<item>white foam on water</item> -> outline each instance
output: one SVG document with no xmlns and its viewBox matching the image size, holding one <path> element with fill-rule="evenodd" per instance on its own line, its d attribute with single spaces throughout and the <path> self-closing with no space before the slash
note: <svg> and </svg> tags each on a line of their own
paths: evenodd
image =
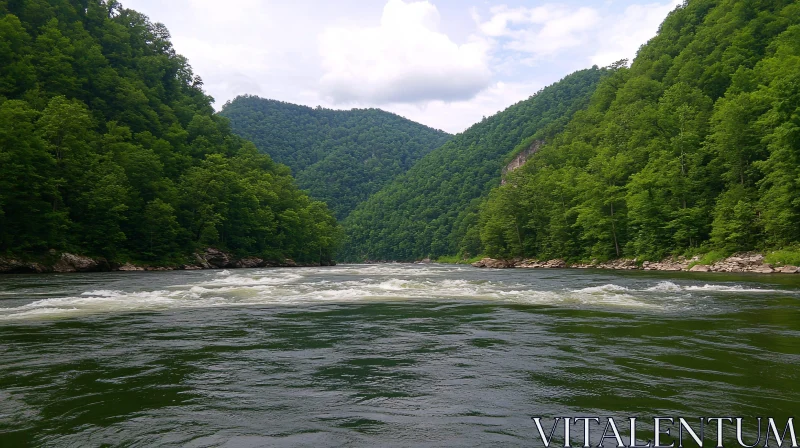
<svg viewBox="0 0 800 448">
<path fill-rule="evenodd" d="M 601 307 L 612 306 L 617 307 L 640 308 L 660 309 L 664 307 L 663 305 L 647 302 L 631 294 L 636 291 L 624 286 L 613 284 L 605 284 L 605 285 L 589 287 L 570 291 L 566 295 L 565 302 L 575 302 L 582 305 L 597 307 Z"/>
<path fill-rule="evenodd" d="M 588 287 L 577 290 L 575 290 L 576 293 L 597 294 L 614 293 L 625 292 L 629 291 L 629 288 L 623 286 L 612 284 L 608 284 L 600 286 Z"/>
<path fill-rule="evenodd" d="M 645 302 L 634 296 L 629 294 L 582 294 L 578 293 L 574 297 L 581 305 L 596 306 L 608 306 L 632 308 L 665 309 L 664 305 L 653 303 Z"/>
<path fill-rule="evenodd" d="M 76 313 L 81 310 L 77 308 L 66 309 L 64 308 L 38 308 L 13 314 L 13 319 L 39 318 L 56 317 L 67 317 L 71 313 Z M 3 320 L 1 316 L 0 320 Z"/>
<path fill-rule="evenodd" d="M 378 284 L 377 287 L 381 289 L 393 291 L 399 291 L 409 287 L 409 282 L 405 280 L 395 279 L 391 279 L 386 281 L 385 281 Z"/>
<path fill-rule="evenodd" d="M 253 275 L 242 275 L 229 273 L 218 278 L 214 278 L 204 282 L 199 283 L 200 286 L 209 287 L 249 286 L 276 285 L 281 285 L 293 282 L 304 277 L 295 273 L 281 273 L 277 275 L 274 271 L 266 275 L 257 272 Z"/>
<path fill-rule="evenodd" d="M 684 290 L 691 291 L 701 291 L 724 292 L 749 293 L 777 293 L 781 292 L 785 293 L 789 291 L 770 289 L 750 288 L 746 288 L 740 285 L 726 285 L 706 284 L 702 286 L 686 286 Z"/>
<path fill-rule="evenodd" d="M 545 291 L 517 290 L 500 292 L 501 297 L 515 303 L 557 306 L 586 307 L 606 309 L 610 307 L 619 308 L 631 308 L 656 310 L 665 309 L 664 305 L 643 301 L 633 295 L 618 292 L 613 290 L 604 292 L 598 288 L 584 288 L 590 291 L 581 290 Z"/>
<path fill-rule="evenodd" d="M 174 292 L 160 291 L 128 293 L 103 290 L 86 292 L 76 297 L 51 298 L 36 301 L 14 308 L 0 309 L 0 319 L 15 319 L 33 316 L 50 315 L 69 315 L 77 313 L 88 314 L 116 311 L 133 311 L 153 309 L 170 309 L 177 299 Z"/>
<path fill-rule="evenodd" d="M 221 284 L 214 281 L 162 290 L 129 292 L 117 290 L 95 290 L 83 292 L 78 296 L 44 299 L 13 308 L 0 308 L 0 320 L 66 317 L 114 312 L 154 311 L 185 308 L 205 308 L 219 306 L 265 305 L 295 305 L 319 303 L 342 303 L 391 300 L 482 300 L 531 304 L 644 307 L 655 306 L 640 301 L 626 293 L 627 288 L 614 285 L 586 288 L 579 290 L 543 291 L 523 288 L 508 290 L 501 284 L 486 281 L 414 279 L 377 279 L 371 278 L 338 282 L 314 282 L 292 283 L 288 280 L 280 282 L 275 278 L 253 278 L 231 275 L 223 278 L 227 281 Z"/>
<path fill-rule="evenodd" d="M 353 301 L 371 296 L 372 293 L 368 290 L 363 289 L 349 288 L 350 289 L 328 290 L 321 290 L 301 296 L 300 299 L 304 299 L 312 301 L 316 300 L 344 302 Z"/>
<path fill-rule="evenodd" d="M 102 287 L 66 297 L 45 298 L 12 308 L 0 308 L 0 320 L 71 317 L 92 314 L 251 305 L 298 305 L 320 303 L 352 303 L 372 301 L 432 301 L 465 300 L 602 309 L 646 309 L 656 311 L 673 311 L 690 307 L 703 307 L 708 295 L 699 296 L 698 292 L 797 292 L 743 287 L 739 285 L 680 285 L 669 280 L 636 287 L 611 283 L 577 288 L 520 283 L 518 276 L 506 282 L 493 278 L 443 278 L 440 274 L 455 271 L 449 268 L 386 265 L 354 266 L 334 269 L 278 269 L 227 271 L 203 274 L 194 283 L 163 287 L 153 291 L 127 291 Z"/>
<path fill-rule="evenodd" d="M 124 292 L 119 290 L 95 290 L 91 291 L 84 292 L 80 295 L 85 296 L 110 297 L 120 296 L 118 295 L 124 294 Z"/>
<path fill-rule="evenodd" d="M 386 264 L 364 265 L 341 265 L 337 266 L 337 274 L 350 275 L 358 275 L 370 277 L 375 276 L 403 277 L 436 276 L 447 273 L 464 271 L 464 267 L 449 265 L 408 265 L 388 263 Z M 330 273 L 329 268 L 320 268 L 311 272 Z"/>
<path fill-rule="evenodd" d="M 656 285 L 652 287 L 646 289 L 646 291 L 663 292 L 678 292 L 683 291 L 683 288 L 679 285 L 669 281 L 661 281 Z"/>
</svg>

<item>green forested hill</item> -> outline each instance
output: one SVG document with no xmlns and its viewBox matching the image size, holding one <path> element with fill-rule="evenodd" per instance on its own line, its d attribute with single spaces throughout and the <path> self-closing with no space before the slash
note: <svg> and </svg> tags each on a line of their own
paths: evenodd
<svg viewBox="0 0 800 448">
<path fill-rule="evenodd" d="M 630 69 L 621 69 L 602 83 L 587 110 L 577 113 L 564 132 L 547 145 L 502 187 L 496 189 L 482 209 L 479 226 L 483 249 L 488 255 L 601 260 L 623 256 L 658 259 L 666 255 L 713 251 L 723 254 L 737 251 L 785 247 L 800 243 L 800 2 L 788 0 L 690 0 L 667 17 L 656 37 L 641 49 Z"/>
<path fill-rule="evenodd" d="M 212 113 L 211 99 L 202 92 L 202 80 L 193 74 L 187 60 L 173 51 L 166 28 L 112 0 L 0 0 L 0 254 L 35 256 L 51 248 L 118 259 L 164 262 L 179 260 L 197 247 L 214 246 L 244 254 L 312 260 L 331 256 L 338 227 L 324 203 L 312 201 L 294 185 L 289 169 L 260 154 L 252 144 L 231 133 L 227 120 Z"/>
<path fill-rule="evenodd" d="M 250 96 L 241 96 L 224 106 L 220 114 L 230 119 L 232 128 L 237 134 L 254 142 L 261 151 L 291 168 L 301 187 L 308 190 L 313 197 L 325 201 L 339 218 L 347 216 L 354 208 L 398 175 L 406 171 L 420 158 L 449 139 L 448 134 L 378 109 L 357 109 L 345 111 L 308 107 Z"/>
<path fill-rule="evenodd" d="M 343 258 L 354 260 L 363 259 L 409 260 L 455 253 L 461 249 L 474 254 L 480 248 L 477 233 L 468 232 L 469 225 L 475 221 L 477 203 L 492 187 L 499 184 L 502 168 L 514 153 L 529 146 L 536 139 L 545 139 L 554 134 L 568 121 L 572 114 L 586 105 L 599 80 L 608 74 L 609 70 L 594 67 L 571 75 L 531 97 L 475 125 L 423 158 L 410 169 L 358 207 L 344 222 L 348 237 Z"/>
</svg>

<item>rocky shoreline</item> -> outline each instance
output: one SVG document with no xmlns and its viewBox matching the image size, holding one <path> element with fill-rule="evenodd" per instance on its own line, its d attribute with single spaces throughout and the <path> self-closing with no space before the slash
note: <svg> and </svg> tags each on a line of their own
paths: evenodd
<svg viewBox="0 0 800 448">
<path fill-rule="evenodd" d="M 59 254 L 53 251 L 47 258 L 52 261 L 23 261 L 16 258 L 6 258 L 0 257 L 0 274 L 68 273 L 77 272 L 147 271 L 162 271 L 216 269 L 257 268 L 270 267 L 299 267 L 335 265 L 337 263 L 297 263 L 290 259 L 279 261 L 266 260 L 255 257 L 238 258 L 229 253 L 213 248 L 208 248 L 202 251 L 194 253 L 192 263 L 170 266 L 158 266 L 111 262 L 101 257 L 95 258 L 67 253 Z"/>
<path fill-rule="evenodd" d="M 645 261 L 641 262 L 636 259 L 619 259 L 602 263 L 572 264 L 560 259 L 543 261 L 528 259 L 520 259 L 508 260 L 485 258 L 471 265 L 476 267 L 500 269 L 513 268 L 549 269 L 558 268 L 632 270 L 659 271 L 714 272 L 743 273 L 758 273 L 762 274 L 775 273 L 795 274 L 800 272 L 800 267 L 787 265 L 783 266 L 766 263 L 764 254 L 756 253 L 738 253 L 709 265 L 697 264 L 700 260 L 699 256 L 688 259 L 684 257 L 677 257 L 655 262 Z"/>
</svg>

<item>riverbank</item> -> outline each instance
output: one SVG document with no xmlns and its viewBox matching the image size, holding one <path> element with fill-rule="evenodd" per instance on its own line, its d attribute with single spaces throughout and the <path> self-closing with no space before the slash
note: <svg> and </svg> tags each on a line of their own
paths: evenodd
<svg viewBox="0 0 800 448">
<path fill-rule="evenodd" d="M 164 271 L 187 270 L 252 268 L 275 267 L 300 267 L 329 266 L 336 265 L 335 261 L 327 262 L 299 263 L 290 259 L 276 260 L 267 260 L 256 257 L 237 257 L 230 253 L 211 248 L 192 254 L 192 258 L 188 263 L 165 265 L 155 265 L 138 263 L 110 261 L 101 257 L 91 257 L 66 253 L 58 253 L 54 251 L 35 260 L 27 260 L 11 257 L 0 257 L 0 274 L 25 274 L 48 273 L 135 271 Z"/>
<path fill-rule="evenodd" d="M 641 261 L 634 259 L 619 259 L 606 262 L 586 263 L 570 263 L 560 259 L 542 261 L 531 259 L 517 259 L 509 260 L 484 258 L 470 265 L 480 268 L 505 269 L 510 268 L 547 269 L 557 268 L 630 270 L 663 271 L 714 272 L 741 273 L 759 273 L 763 274 L 774 273 L 796 274 L 800 272 L 800 267 L 778 263 L 768 263 L 764 254 L 756 253 L 737 253 L 725 258 L 705 264 L 702 256 L 696 256 L 691 258 L 679 257 L 669 258 L 659 262 Z"/>
</svg>

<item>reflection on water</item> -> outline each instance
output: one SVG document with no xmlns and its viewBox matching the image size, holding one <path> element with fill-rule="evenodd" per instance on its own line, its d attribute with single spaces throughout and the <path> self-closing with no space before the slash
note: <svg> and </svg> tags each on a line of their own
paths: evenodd
<svg viewBox="0 0 800 448">
<path fill-rule="evenodd" d="M 453 266 L 382 265 L 289 269 L 0 277 L 0 440 L 10 446 L 38 445 L 53 446 L 297 446 L 432 446 L 533 445 L 538 436 L 530 416 L 687 416 L 797 417 L 800 391 L 800 280 L 790 276 L 740 276 L 559 270 L 483 270 Z"/>
</svg>

